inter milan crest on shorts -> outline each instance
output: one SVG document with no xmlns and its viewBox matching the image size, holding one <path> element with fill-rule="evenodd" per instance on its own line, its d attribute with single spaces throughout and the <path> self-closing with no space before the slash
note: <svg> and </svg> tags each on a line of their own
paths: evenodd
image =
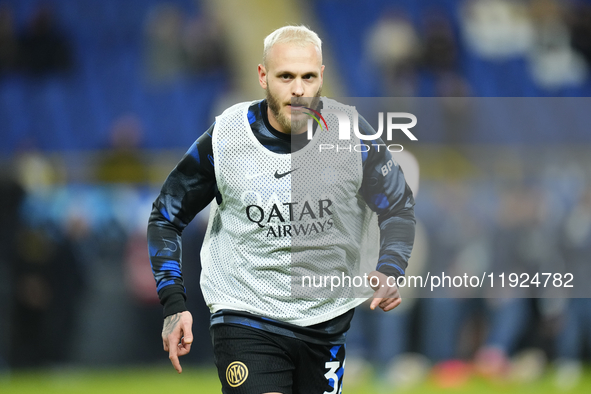
<svg viewBox="0 0 591 394">
<path fill-rule="evenodd" d="M 245 382 L 248 377 L 248 369 L 244 363 L 237 361 L 235 361 L 228 365 L 226 372 L 226 379 L 228 383 L 231 387 L 237 387 L 241 385 Z"/>
</svg>

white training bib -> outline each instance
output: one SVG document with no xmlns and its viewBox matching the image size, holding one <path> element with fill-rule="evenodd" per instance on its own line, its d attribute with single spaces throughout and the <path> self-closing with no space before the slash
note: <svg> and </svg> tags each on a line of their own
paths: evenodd
<svg viewBox="0 0 591 394">
<path fill-rule="evenodd" d="M 216 119 L 212 140 L 217 185 L 222 197 L 221 206 L 213 202 L 207 231 L 201 252 L 202 266 L 201 287 L 206 302 L 212 312 L 224 309 L 241 310 L 269 318 L 303 326 L 313 325 L 333 318 L 360 304 L 374 292 L 366 287 L 331 289 L 330 281 L 317 286 L 323 277 L 355 277 L 374 269 L 378 255 L 377 220 L 358 194 L 362 179 L 362 156 L 359 152 L 319 151 L 320 144 L 338 144 L 338 125 L 336 116 L 327 116 L 328 130 L 318 130 L 305 148 L 292 154 L 277 154 L 264 147 L 253 134 L 248 119 L 248 109 L 252 102 L 232 106 Z M 349 113 L 351 120 L 353 108 L 323 98 L 324 108 L 334 108 Z"/>
</svg>

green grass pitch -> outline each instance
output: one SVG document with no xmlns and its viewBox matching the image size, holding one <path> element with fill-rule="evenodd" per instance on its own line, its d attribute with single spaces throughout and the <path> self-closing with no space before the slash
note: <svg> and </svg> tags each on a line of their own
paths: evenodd
<svg viewBox="0 0 591 394">
<path fill-rule="evenodd" d="M 198 394 L 221 393 L 221 387 L 214 369 L 210 369 L 185 366 L 183 374 L 179 375 L 169 366 L 162 367 L 106 369 L 66 369 L 20 372 L 14 372 L 8 375 L 0 375 L 0 393 L 5 394 L 108 394 L 144 394 L 187 393 Z M 489 394 L 498 393 L 538 394 L 551 393 L 591 393 L 591 370 L 587 369 L 583 378 L 576 387 L 566 391 L 560 391 L 553 386 L 550 375 L 531 383 L 525 384 L 503 383 L 491 383 L 474 377 L 461 387 L 447 388 L 438 387 L 429 379 L 417 387 L 402 389 L 390 389 L 374 386 L 370 378 L 356 382 L 345 382 L 343 394 L 378 394 L 403 393 L 407 394 L 466 393 Z"/>
</svg>

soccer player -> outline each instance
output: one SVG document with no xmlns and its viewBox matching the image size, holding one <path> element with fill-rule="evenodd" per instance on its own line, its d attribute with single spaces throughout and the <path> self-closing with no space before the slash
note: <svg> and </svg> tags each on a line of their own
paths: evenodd
<svg viewBox="0 0 591 394">
<path fill-rule="evenodd" d="M 164 308 L 163 346 L 176 370 L 182 372 L 178 357 L 189 353 L 192 341 L 192 317 L 185 305 L 186 296 L 181 273 L 181 233 L 198 212 L 214 200 L 202 251 L 201 289 L 211 312 L 210 328 L 216 365 L 224 393 L 340 393 L 345 363 L 345 337 L 356 307 L 363 302 L 364 298 L 305 296 L 292 293 L 295 274 L 348 272 L 364 257 L 359 238 L 363 236 L 366 211 L 378 217 L 380 236 L 378 266 L 369 275 L 373 296 L 371 307 L 390 311 L 400 304 L 401 298 L 393 280 L 404 274 L 414 239 L 414 199 L 401 170 L 386 149 L 372 149 L 367 152 L 341 152 L 334 166 L 323 168 L 316 145 L 321 141 L 330 141 L 336 134 L 317 128 L 309 142 L 301 112 L 304 106 L 320 108 L 324 103 L 320 99 L 323 77 L 321 42 L 317 34 L 303 26 L 286 26 L 271 33 L 264 41 L 263 61 L 258 67 L 259 83 L 266 93 L 266 99 L 234 105 L 222 113 L 214 123 L 191 147 L 167 178 L 153 206 L 148 228 L 149 252 L 159 297 Z M 297 175 L 300 187 L 308 179 L 324 179 L 322 190 L 305 190 L 305 196 L 292 190 Z M 363 118 L 359 116 L 359 131 L 365 134 L 376 133 Z M 295 161 L 309 164 L 302 167 L 292 167 Z M 373 144 L 384 144 L 378 139 Z"/>
</svg>

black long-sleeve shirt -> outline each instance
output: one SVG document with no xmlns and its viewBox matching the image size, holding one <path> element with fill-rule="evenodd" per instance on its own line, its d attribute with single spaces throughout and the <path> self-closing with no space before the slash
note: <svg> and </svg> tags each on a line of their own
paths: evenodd
<svg viewBox="0 0 591 394">
<path fill-rule="evenodd" d="M 216 186 L 215 167 L 212 145 L 213 124 L 191 147 L 167 178 L 158 197 L 154 203 L 148 226 L 148 238 L 150 258 L 159 296 L 166 316 L 186 310 L 185 302 L 186 298 L 182 277 L 181 250 L 181 233 L 191 220 L 216 197 L 219 204 L 222 198 Z M 414 239 L 414 200 L 400 167 L 395 165 L 385 176 L 381 169 L 393 158 L 382 141 L 378 139 L 372 142 L 375 146 L 382 144 L 381 149 L 371 149 L 362 155 L 363 179 L 359 193 L 371 209 L 377 213 L 380 230 L 380 250 L 377 270 L 389 276 L 397 277 L 404 274 Z M 249 107 L 248 118 L 253 134 L 267 149 L 280 154 L 288 154 L 303 148 L 308 141 L 305 134 L 291 135 L 279 132 L 270 125 L 267 114 L 267 102 L 263 100 L 254 103 Z M 340 327 L 336 331 L 346 331 L 352 316 L 352 311 L 336 318 L 333 325 L 322 323 L 322 332 L 335 332 L 335 326 Z M 359 120 L 359 132 L 369 135 L 376 133 L 373 129 L 360 115 Z M 250 314 L 227 311 L 225 321 L 244 320 L 244 315 L 253 318 Z M 212 319 L 212 323 L 224 321 L 217 312 Z M 277 322 L 274 329 L 283 323 Z"/>
</svg>

